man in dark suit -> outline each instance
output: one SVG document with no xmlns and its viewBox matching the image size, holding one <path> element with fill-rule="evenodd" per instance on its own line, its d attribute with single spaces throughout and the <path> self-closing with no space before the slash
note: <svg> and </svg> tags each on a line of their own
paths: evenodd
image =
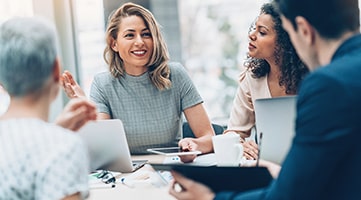
<svg viewBox="0 0 361 200">
<path fill-rule="evenodd" d="M 359 18 L 359 8 L 357 0 L 276 0 L 277 5 L 282 15 L 283 26 L 288 33 L 299 55 L 312 72 L 303 82 L 299 92 L 297 106 L 296 133 L 292 146 L 277 178 L 269 187 L 263 189 L 241 193 L 233 192 L 223 192 L 215 194 L 207 187 L 186 178 L 177 173 L 173 172 L 175 182 L 183 186 L 183 191 L 176 191 L 173 187 L 169 192 L 178 199 L 312 199 L 361 199 L 361 147 L 359 143 L 361 139 L 361 105 L 361 40 Z"/>
</svg>

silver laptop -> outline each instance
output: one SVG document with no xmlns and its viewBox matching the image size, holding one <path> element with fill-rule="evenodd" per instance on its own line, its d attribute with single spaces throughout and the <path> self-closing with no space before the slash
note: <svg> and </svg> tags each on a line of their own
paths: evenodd
<svg viewBox="0 0 361 200">
<path fill-rule="evenodd" d="M 257 138 L 260 150 L 260 158 L 263 159 L 275 162 L 275 163 L 282 164 L 284 159 L 288 152 L 290 148 L 295 132 L 296 103 L 296 96 L 286 96 L 282 97 L 259 99 L 255 99 L 255 114 L 256 122 Z M 260 139 L 260 133 L 262 133 L 262 139 Z"/>
<path fill-rule="evenodd" d="M 86 124 L 78 131 L 80 136 L 84 140 L 88 147 L 89 154 L 90 160 L 90 167 L 92 171 L 99 169 L 103 169 L 120 172 L 132 172 L 141 167 L 148 161 L 142 160 L 132 161 L 124 129 L 123 124 L 120 119 L 111 119 L 109 120 L 103 120 L 91 121 Z"/>
</svg>

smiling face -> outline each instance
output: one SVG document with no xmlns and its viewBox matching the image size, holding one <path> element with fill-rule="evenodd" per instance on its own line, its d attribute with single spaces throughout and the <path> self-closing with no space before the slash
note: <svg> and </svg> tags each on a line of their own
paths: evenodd
<svg viewBox="0 0 361 200">
<path fill-rule="evenodd" d="M 272 19 L 271 15 L 265 14 L 261 14 L 257 19 L 257 20 L 254 26 L 249 34 L 249 39 L 248 54 L 250 57 L 268 60 L 270 59 L 274 60 L 274 53 L 276 45 L 276 41 L 277 37 L 276 33 L 274 29 L 274 23 Z"/>
<path fill-rule="evenodd" d="M 124 63 L 124 68 L 127 73 L 133 75 L 139 75 L 147 71 L 147 65 L 153 52 L 153 39 L 150 31 L 145 24 L 143 18 L 133 15 L 122 19 L 119 25 L 119 31 L 117 35 L 117 39 L 113 41 L 112 49 L 117 52 L 118 52 Z"/>
</svg>

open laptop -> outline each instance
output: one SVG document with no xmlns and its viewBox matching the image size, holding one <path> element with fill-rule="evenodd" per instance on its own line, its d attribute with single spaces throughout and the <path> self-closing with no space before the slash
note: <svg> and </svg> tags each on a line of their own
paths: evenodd
<svg viewBox="0 0 361 200">
<path fill-rule="evenodd" d="M 284 97 L 258 99 L 255 100 L 255 116 L 256 120 L 257 140 L 260 147 L 260 158 L 263 159 L 275 162 L 275 163 L 282 164 L 284 159 L 288 152 L 290 148 L 295 132 L 296 103 L 296 96 L 286 96 Z M 260 139 L 260 133 L 262 133 L 262 139 Z"/>
<path fill-rule="evenodd" d="M 84 140 L 88 147 L 89 154 L 90 160 L 90 167 L 92 171 L 99 169 L 104 169 L 112 171 L 123 172 L 132 172 L 138 169 L 144 165 L 148 161 L 142 160 L 132 161 L 126 136 L 123 124 L 120 119 L 111 119 L 109 120 L 103 120 L 91 121 L 86 124 L 78 131 L 80 136 Z"/>
</svg>

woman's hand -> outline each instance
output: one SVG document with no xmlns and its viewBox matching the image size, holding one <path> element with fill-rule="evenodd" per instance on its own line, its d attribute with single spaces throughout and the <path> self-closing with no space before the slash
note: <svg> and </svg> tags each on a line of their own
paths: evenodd
<svg viewBox="0 0 361 200">
<path fill-rule="evenodd" d="M 252 140 L 248 140 L 250 141 L 246 141 L 242 143 L 243 145 L 243 151 L 244 153 L 243 152 L 244 157 L 248 160 L 257 160 L 258 158 L 258 145 Z"/>
<path fill-rule="evenodd" d="M 63 111 L 58 117 L 55 122 L 58 125 L 71 130 L 76 131 L 80 129 L 84 124 L 90 120 L 96 120 L 97 116 L 97 112 L 96 107 L 94 104 L 87 100 L 83 98 L 76 98 L 70 100 L 63 110 Z"/>
<path fill-rule="evenodd" d="M 85 93 L 79 85 L 73 78 L 72 74 L 68 71 L 64 71 L 64 72 L 61 77 L 61 84 L 66 94 L 69 98 L 84 97 L 86 97 Z"/>
<path fill-rule="evenodd" d="M 182 151 L 194 151 L 198 149 L 198 145 L 194 142 L 194 138 L 185 138 L 181 140 L 180 140 L 178 144 L 181 147 Z M 193 160 L 198 156 L 196 155 L 181 155 L 183 156 L 179 156 L 182 162 L 187 163 L 193 162 Z"/>
</svg>

